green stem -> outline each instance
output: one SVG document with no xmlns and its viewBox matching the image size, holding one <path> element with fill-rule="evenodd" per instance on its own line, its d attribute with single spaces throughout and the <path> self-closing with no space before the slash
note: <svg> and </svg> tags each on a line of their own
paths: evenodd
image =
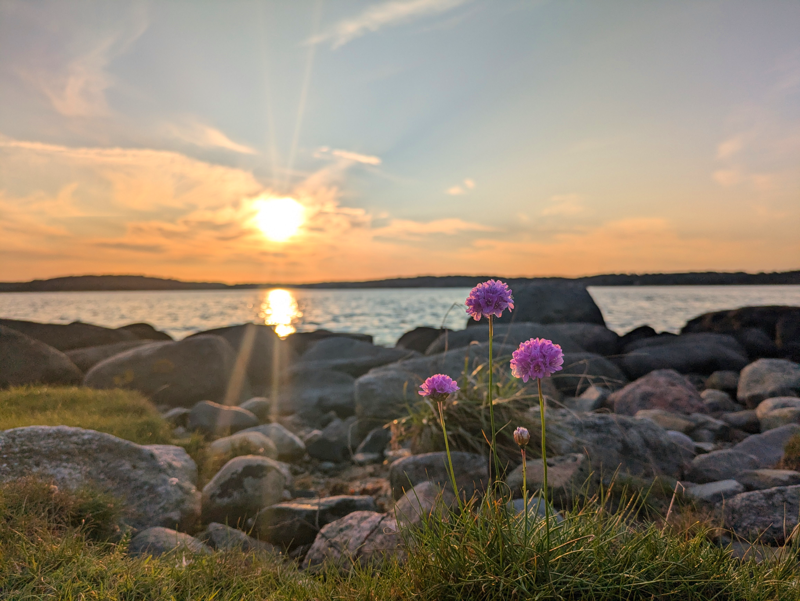
<svg viewBox="0 0 800 601">
<path fill-rule="evenodd" d="M 492 486 L 499 474 L 499 461 L 496 449 L 496 432 L 493 405 L 493 316 L 488 316 L 489 330 L 489 355 L 488 394 L 488 401 L 490 412 L 491 443 L 490 450 L 490 473 L 489 482 Z M 492 464 L 495 468 L 492 474 Z"/>
<path fill-rule="evenodd" d="M 438 405 L 440 418 L 444 439 L 448 461 L 450 474 L 454 493 L 458 501 L 459 508 L 463 507 L 462 506 L 461 498 L 457 488 L 456 480 L 453 466 L 445 424 L 443 412 L 443 402 L 439 400 Z"/>
</svg>

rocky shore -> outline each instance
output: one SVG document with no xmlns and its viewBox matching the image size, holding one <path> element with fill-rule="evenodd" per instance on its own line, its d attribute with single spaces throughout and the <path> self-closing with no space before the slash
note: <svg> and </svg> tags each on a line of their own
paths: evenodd
<svg viewBox="0 0 800 601">
<path fill-rule="evenodd" d="M 439 372 L 457 379 L 488 359 L 488 326 L 478 324 L 455 332 L 420 327 L 404 335 L 394 348 L 375 346 L 370 336 L 319 331 L 292 334 L 282 341 L 269 327 L 250 324 L 211 330 L 178 341 L 144 323 L 113 329 L 82 323 L 55 325 L 0 319 L 0 388 L 24 385 L 76 385 L 96 389 L 125 388 L 145 394 L 173 426 L 176 440 L 199 431 L 209 443 L 209 453 L 230 459 L 205 482 L 199 482 L 197 465 L 181 446 L 139 445 L 103 433 L 64 426 L 30 426 L 0 432 L 0 480 L 37 474 L 70 488 L 91 480 L 126 501 L 125 526 L 131 533 L 130 554 L 158 554 L 179 546 L 201 554 L 237 546 L 286 553 L 310 567 L 327 560 L 370 562 L 386 555 L 403 556 L 400 526 L 416 524 L 439 496 L 454 501 L 443 454 L 434 441 L 401 441 L 394 421 L 407 416 L 421 381 Z M 557 508 L 567 510 L 584 488 L 621 476 L 646 485 L 657 478 L 680 495 L 716 512 L 730 532 L 750 542 L 775 547 L 785 545 L 800 516 L 800 459 L 786 448 L 800 433 L 800 307 L 749 307 L 699 316 L 688 322 L 680 335 L 658 333 L 645 325 L 621 337 L 605 327 L 601 313 L 583 286 L 533 283 L 515 288 L 516 310 L 494 328 L 495 356 L 507 356 L 522 341 L 543 336 L 563 346 L 565 369 L 547 383 L 550 490 Z M 485 454 L 462 449 L 452 455 L 460 494 L 481 494 L 488 477 Z M 533 399 L 516 403 L 519 417 L 534 429 L 541 416 Z M 519 467 L 510 463 L 504 476 L 512 498 L 521 498 Z M 530 488 L 539 488 L 542 468 L 532 459 L 528 475 Z"/>
</svg>

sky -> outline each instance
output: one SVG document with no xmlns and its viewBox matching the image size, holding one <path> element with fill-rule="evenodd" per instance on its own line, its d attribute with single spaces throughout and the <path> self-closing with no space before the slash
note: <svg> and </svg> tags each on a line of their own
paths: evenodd
<svg viewBox="0 0 800 601">
<path fill-rule="evenodd" d="M 80 274 L 139 274 L 201 281 L 294 283 L 426 275 L 491 273 L 508 277 L 637 272 L 800 270 L 800 1 L 725 1 L 293 0 L 131 2 L 0 0 L 0 281 L 17 281 Z"/>
</svg>

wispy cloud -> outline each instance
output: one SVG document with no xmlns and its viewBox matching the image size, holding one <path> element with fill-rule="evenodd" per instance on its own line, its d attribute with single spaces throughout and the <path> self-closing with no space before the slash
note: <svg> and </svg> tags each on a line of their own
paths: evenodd
<svg viewBox="0 0 800 601">
<path fill-rule="evenodd" d="M 330 42 L 333 48 L 338 48 L 358 38 L 386 27 L 408 23 L 421 18 L 435 16 L 446 12 L 465 4 L 471 0 L 397 0 L 372 5 L 354 17 L 342 20 L 336 23 L 328 29 L 308 40 L 309 45 Z"/>
<path fill-rule="evenodd" d="M 204 148 L 219 148 L 243 154 L 257 154 L 257 151 L 250 147 L 233 141 L 225 134 L 221 131 L 217 129 L 194 120 L 189 120 L 183 123 L 168 125 L 166 129 L 171 136 L 188 143 Z"/>
</svg>

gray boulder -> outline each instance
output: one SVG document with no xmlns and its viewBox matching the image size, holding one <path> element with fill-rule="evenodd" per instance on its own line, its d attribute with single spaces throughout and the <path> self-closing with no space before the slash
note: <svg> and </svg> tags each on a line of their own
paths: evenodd
<svg viewBox="0 0 800 601">
<path fill-rule="evenodd" d="M 632 415 L 643 409 L 661 409 L 674 413 L 690 414 L 695 413 L 704 413 L 706 409 L 698 392 L 687 379 L 674 370 L 668 369 L 651 372 L 610 395 L 608 402 L 617 414 Z"/>
<path fill-rule="evenodd" d="M 628 351 L 622 361 L 623 370 L 632 378 L 638 378 L 657 370 L 671 369 L 681 373 L 709 374 L 721 370 L 740 370 L 748 364 L 747 356 L 744 351 L 733 338 L 715 334 L 688 334 L 671 338 L 662 338 L 646 339 L 633 344 L 634 349 Z M 731 338 L 732 345 L 716 340 L 694 340 L 699 337 Z"/>
<path fill-rule="evenodd" d="M 762 401 L 768 398 L 786 396 L 798 396 L 800 392 L 800 364 L 780 359 L 760 359 L 744 367 L 741 373 L 737 393 L 738 400 L 749 408 L 753 409 Z"/>
<path fill-rule="evenodd" d="M 309 348 L 292 368 L 292 371 L 311 372 L 321 370 L 330 370 L 343 372 L 355 377 L 361 376 L 373 368 L 418 356 L 417 352 L 401 348 L 388 348 L 374 345 L 366 342 L 345 337 L 331 337 L 319 341 Z"/>
<path fill-rule="evenodd" d="M 241 357 L 245 361 L 247 377 L 254 392 L 261 395 L 269 393 L 273 382 L 273 375 L 282 373 L 296 358 L 296 354 L 287 343 L 279 338 L 272 328 L 266 326 L 253 324 L 242 324 L 240 325 L 218 328 L 194 334 L 185 340 L 189 341 L 195 337 L 218 336 L 226 340 L 234 350 L 236 355 Z"/>
<path fill-rule="evenodd" d="M 762 490 L 776 487 L 787 486 L 800 485 L 800 473 L 792 470 L 774 469 L 757 469 L 755 470 L 748 470 L 740 473 L 736 479 L 744 486 L 747 491 Z"/>
<path fill-rule="evenodd" d="M 0 388 L 33 384 L 75 385 L 80 383 L 83 377 L 81 372 L 65 354 L 46 344 L 10 328 L 0 326 Z"/>
<path fill-rule="evenodd" d="M 564 282 L 533 282 L 513 286 L 514 310 L 505 312 L 502 317 L 497 319 L 498 323 L 519 322 L 532 322 L 545 324 L 558 323 L 572 323 L 581 322 L 605 326 L 602 313 L 583 284 Z"/>
<path fill-rule="evenodd" d="M 281 501 L 283 497 L 283 492 L 287 482 L 284 473 L 284 468 L 277 462 L 266 457 L 249 455 L 232 458 L 204 487 L 202 493 L 202 517 L 205 522 L 215 521 L 233 525 L 244 524 L 248 517 L 253 517 L 263 508 Z"/>
<path fill-rule="evenodd" d="M 0 480 L 5 481 L 31 475 L 52 479 L 57 486 L 72 490 L 90 482 L 123 500 L 127 508 L 124 521 L 136 530 L 155 526 L 169 526 L 187 529 L 193 525 L 200 513 L 200 495 L 195 487 L 197 476 L 196 465 L 182 448 L 163 445 L 143 446 L 95 431 L 63 426 L 33 426 L 0 431 Z"/>
<path fill-rule="evenodd" d="M 142 346 L 150 343 L 153 341 L 141 340 L 130 340 L 107 345 L 88 347 L 67 351 L 66 354 L 73 363 L 84 373 L 89 371 L 93 366 L 102 361 L 128 350 Z"/>
<path fill-rule="evenodd" d="M 48 324 L 18 320 L 6 319 L 0 319 L 0 326 L 5 326 L 42 342 L 60 351 L 65 352 L 73 349 L 111 344 L 124 341 L 138 340 L 135 335 L 124 330 L 116 330 L 79 322 L 68 324 Z"/>
<path fill-rule="evenodd" d="M 305 441 L 307 454 L 312 457 L 320 460 L 340 463 L 350 459 L 359 441 L 356 437 L 356 417 L 351 417 L 346 420 L 337 418 L 332 421 L 323 429 Z"/>
<path fill-rule="evenodd" d="M 789 439 L 800 432 L 800 424 L 788 424 L 757 435 L 750 436 L 732 448 L 756 457 L 759 463 L 758 468 L 771 468 L 777 465 L 783 457 L 784 449 Z"/>
<path fill-rule="evenodd" d="M 372 496 L 350 496 L 342 495 L 324 498 L 301 499 L 280 503 L 267 507 L 257 514 L 254 525 L 254 531 L 259 539 L 290 549 L 313 542 L 321 528 L 330 523 L 356 511 L 378 511 Z"/>
<path fill-rule="evenodd" d="M 232 373 L 235 356 L 231 346 L 223 339 L 216 336 L 192 337 L 178 342 L 156 342 L 123 352 L 99 363 L 89 370 L 84 379 L 84 386 L 101 389 L 122 388 L 137 390 L 150 397 L 155 404 L 190 407 L 201 400 L 224 401 Z"/>
<path fill-rule="evenodd" d="M 270 400 L 264 397 L 253 397 L 244 402 L 239 405 L 240 408 L 248 411 L 254 415 L 258 419 L 260 423 L 264 423 L 270 421 L 272 417 L 273 406 Z"/>
<path fill-rule="evenodd" d="M 188 430 L 197 430 L 210 435 L 217 436 L 236 432 L 259 425 L 259 420 L 250 412 L 239 407 L 228 406 L 208 401 L 202 401 L 193 406 L 190 412 L 187 426 Z"/>
<path fill-rule="evenodd" d="M 298 368 L 292 371 L 285 382 L 281 384 L 278 393 L 278 410 L 281 415 L 295 414 L 312 423 L 332 410 L 342 417 L 353 415 L 355 411 L 355 379 L 347 373 L 326 369 L 318 369 L 302 370 Z"/>
<path fill-rule="evenodd" d="M 305 557 L 303 564 L 304 569 L 314 568 L 327 562 L 347 571 L 354 563 L 363 566 L 378 566 L 388 559 L 403 559 L 402 541 L 395 518 L 388 514 L 381 514 L 370 511 L 357 511 L 328 524 L 322 528 Z"/>
<path fill-rule="evenodd" d="M 389 479 L 394 499 L 399 499 L 409 490 L 418 484 L 425 481 L 431 481 L 444 488 L 452 488 L 447 457 L 445 452 L 435 452 L 405 457 L 396 461 L 390 466 Z M 459 493 L 468 499 L 476 492 L 484 490 L 488 482 L 488 474 L 487 457 L 480 455 L 463 452 L 451 452 L 452 461 Z"/>
<path fill-rule="evenodd" d="M 745 491 L 745 487 L 735 480 L 724 480 L 687 487 L 685 493 L 688 497 L 694 499 L 713 504 L 719 503 L 731 498 Z"/>
<path fill-rule="evenodd" d="M 268 543 L 257 540 L 249 536 L 245 532 L 219 523 L 211 522 L 203 531 L 197 535 L 197 539 L 201 542 L 218 551 L 228 551 L 239 550 L 245 552 L 257 551 L 271 553 L 278 553 L 277 549 Z"/>
<path fill-rule="evenodd" d="M 278 453 L 278 459 L 281 461 L 292 462 L 300 459 L 306 454 L 306 447 L 302 440 L 279 423 L 270 423 L 261 425 L 243 430 L 242 433 L 247 432 L 258 432 L 264 435 L 274 443 Z"/>
<path fill-rule="evenodd" d="M 747 453 L 734 448 L 714 451 L 696 456 L 692 461 L 686 476 L 689 481 L 697 483 L 706 483 L 732 479 L 736 479 L 739 474 L 747 470 L 757 469 L 760 465 L 757 458 Z"/>
<path fill-rule="evenodd" d="M 153 527 L 144 530 L 132 538 L 128 547 L 128 554 L 133 557 L 150 556 L 156 557 L 173 552 L 183 554 L 208 554 L 212 552 L 210 548 L 198 539 L 187 534 L 163 527 Z"/>
<path fill-rule="evenodd" d="M 408 527 L 420 526 L 424 521 L 433 518 L 442 519 L 443 516 L 438 515 L 437 509 L 448 507 L 453 507 L 456 503 L 456 497 L 450 489 L 444 489 L 435 482 L 425 481 L 416 485 L 405 493 L 396 503 L 394 509 L 394 515 L 397 521 L 401 526 Z"/>
<path fill-rule="evenodd" d="M 626 376 L 614 363 L 597 354 L 585 352 L 586 353 L 565 353 L 562 370 L 552 375 L 553 382 L 559 391 L 565 395 L 574 396 L 580 395 L 592 386 L 598 386 L 611 390 L 619 389 L 628 383 Z"/>
<path fill-rule="evenodd" d="M 726 527 L 734 531 L 737 535 L 750 540 L 758 540 L 764 543 L 783 544 L 798 523 L 798 515 L 800 511 L 800 485 L 796 485 L 742 493 L 727 501 L 724 508 L 724 522 Z"/>
</svg>

